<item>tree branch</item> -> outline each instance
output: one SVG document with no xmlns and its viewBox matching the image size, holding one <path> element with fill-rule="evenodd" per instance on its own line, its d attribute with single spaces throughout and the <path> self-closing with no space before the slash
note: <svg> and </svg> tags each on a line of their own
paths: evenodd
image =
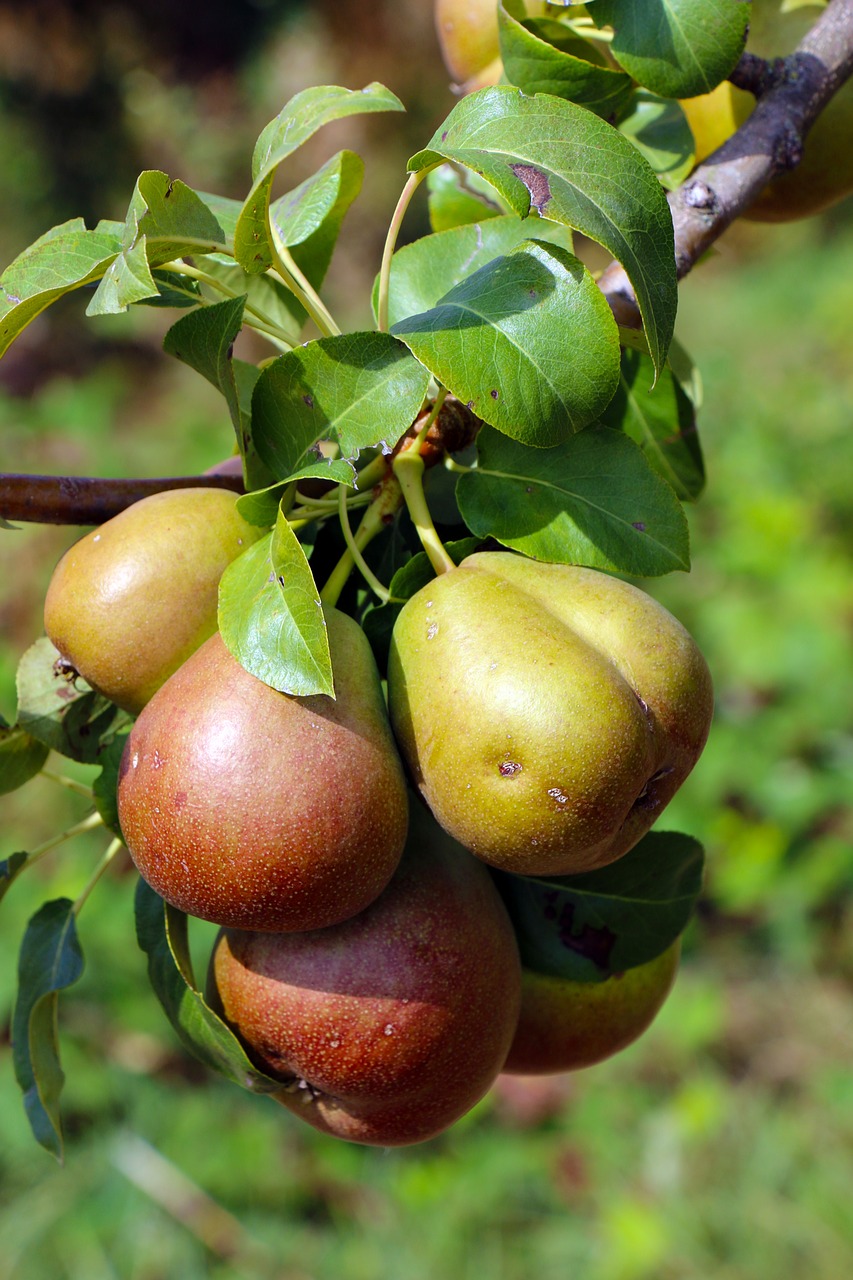
<svg viewBox="0 0 853 1280">
<path fill-rule="evenodd" d="M 164 490 L 194 487 L 216 487 L 243 493 L 244 487 L 240 476 L 213 474 L 144 479 L 112 479 L 81 477 L 0 474 L 0 520 L 66 525 L 94 525 L 102 523 L 143 498 Z"/>
<path fill-rule="evenodd" d="M 677 275 L 681 280 L 728 226 L 754 202 L 771 179 L 799 163 L 808 130 L 836 91 L 853 72 L 853 0 L 832 0 L 791 56 L 766 62 L 746 53 L 731 76 L 733 82 L 759 95 L 755 108 L 743 125 L 688 178 L 669 198 L 673 218 Z M 641 328 L 641 320 L 632 286 L 622 266 L 614 261 L 605 269 L 598 281 L 620 326 Z"/>
</svg>

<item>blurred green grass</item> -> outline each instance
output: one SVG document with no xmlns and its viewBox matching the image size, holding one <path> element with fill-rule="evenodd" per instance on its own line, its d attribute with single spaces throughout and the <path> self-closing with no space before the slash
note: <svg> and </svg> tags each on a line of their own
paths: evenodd
<svg viewBox="0 0 853 1280">
<path fill-rule="evenodd" d="M 88 972 L 61 1003 L 68 1165 L 61 1171 L 31 1141 L 13 1080 L 8 1044 L 0 1050 L 0 1280 L 75 1280 L 274 1276 L 302 1280 L 435 1277 L 557 1280 L 574 1271 L 597 1280 L 767 1280 L 799 1276 L 829 1280 L 853 1273 L 849 1180 L 853 1147 L 851 857 L 851 595 L 853 524 L 847 485 L 853 471 L 852 382 L 846 326 L 853 278 L 853 227 L 842 224 L 828 241 L 816 226 L 781 233 L 775 253 L 748 231 L 684 284 L 681 327 L 706 379 L 702 432 L 710 479 L 707 493 L 692 513 L 694 573 L 646 584 L 691 626 L 709 657 L 719 693 L 716 723 L 706 755 L 662 822 L 698 834 L 710 851 L 707 892 L 674 994 L 646 1038 L 618 1058 L 591 1071 L 541 1082 L 505 1081 L 455 1130 L 417 1149 L 368 1151 L 319 1137 L 268 1102 L 210 1079 L 182 1055 L 149 991 L 132 929 L 132 875 L 120 869 L 101 886 L 79 920 Z M 202 467 L 230 448 L 227 421 L 214 396 L 179 368 L 146 379 L 145 396 L 107 366 L 79 382 L 49 384 L 29 401 L 0 403 L 0 423 L 20 468 L 158 472 Z M 3 638 L 0 707 L 12 713 L 10 680 L 17 654 L 36 631 L 38 599 L 67 531 L 28 530 L 3 536 L 4 610 L 19 602 Z M 5 1021 L 12 996 L 14 955 L 27 917 L 44 896 L 79 892 L 104 840 L 90 837 L 20 881 L 2 906 L 0 1008 Z M 82 803 L 38 780 L 4 802 L 4 854 L 75 819 Z"/>
</svg>

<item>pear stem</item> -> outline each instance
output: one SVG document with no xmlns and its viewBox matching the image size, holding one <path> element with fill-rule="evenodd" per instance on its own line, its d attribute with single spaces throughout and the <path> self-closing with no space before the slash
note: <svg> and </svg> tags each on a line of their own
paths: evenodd
<svg viewBox="0 0 853 1280">
<path fill-rule="evenodd" d="M 380 270 L 377 297 L 377 314 L 378 330 L 388 331 L 389 305 L 389 288 L 391 264 L 398 235 L 405 214 L 417 188 L 430 169 L 424 169 L 418 172 L 410 174 L 401 194 L 388 228 Z"/>
<path fill-rule="evenodd" d="M 409 512 L 422 545 L 436 574 L 439 575 L 453 569 L 455 565 L 437 534 L 427 502 L 423 487 L 424 461 L 419 451 L 414 447 L 399 454 L 394 462 L 393 467 Z"/>
<path fill-rule="evenodd" d="M 272 272 L 299 300 L 324 337 L 340 335 L 341 330 L 315 290 L 299 268 L 289 251 L 273 221 L 268 221 L 275 258 L 279 269 Z"/>
<path fill-rule="evenodd" d="M 382 599 L 386 600 L 390 598 L 387 590 L 363 562 L 363 558 L 360 554 L 372 539 L 383 530 L 401 503 L 402 497 L 399 484 L 393 472 L 387 470 L 378 492 L 366 510 L 358 529 L 354 535 L 350 532 L 352 544 L 348 542 L 347 548 L 334 568 L 319 595 L 323 603 L 332 606 L 336 605 L 341 592 L 356 565 L 363 574 L 367 568 L 366 580 Z M 342 525 L 345 538 L 347 529 Z"/>
</svg>

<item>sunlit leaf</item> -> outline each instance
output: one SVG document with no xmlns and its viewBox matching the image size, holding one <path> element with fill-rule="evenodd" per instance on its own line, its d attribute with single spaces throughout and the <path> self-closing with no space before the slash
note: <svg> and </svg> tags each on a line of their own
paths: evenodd
<svg viewBox="0 0 853 1280">
<path fill-rule="evenodd" d="M 129 723 L 129 717 L 101 695 L 96 693 L 79 677 L 70 680 L 62 665 L 61 655 L 47 638 L 41 637 L 22 656 L 17 670 L 18 721 L 20 726 L 49 747 L 82 763 L 96 763 L 103 743 L 110 741 L 121 728 Z"/>
</svg>

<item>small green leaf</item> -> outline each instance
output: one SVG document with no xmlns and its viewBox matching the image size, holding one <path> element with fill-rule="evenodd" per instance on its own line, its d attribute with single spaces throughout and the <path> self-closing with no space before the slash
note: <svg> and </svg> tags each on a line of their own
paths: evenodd
<svg viewBox="0 0 853 1280">
<path fill-rule="evenodd" d="M 13 1056 L 16 1078 L 23 1094 L 25 1110 L 34 1135 L 39 1143 L 61 1160 L 63 1145 L 59 1101 L 65 1077 L 60 1064 L 57 1028 L 58 993 L 76 982 L 83 972 L 84 962 L 77 936 L 73 904 L 69 899 L 58 899 L 44 904 L 30 921 L 23 940 L 18 964 L 18 990 L 12 1025 Z"/>
<path fill-rule="evenodd" d="M 481 173 L 510 203 L 514 211 L 524 218 L 533 209 L 546 218 L 569 225 L 605 246 L 624 267 L 634 287 L 656 368 L 661 369 L 672 334 L 677 303 L 674 241 L 670 211 L 662 187 L 635 148 L 619 132 L 582 107 L 542 93 L 529 98 L 513 87 L 495 86 L 472 93 L 456 105 L 429 144 L 409 161 L 409 169 L 416 172 L 448 159 Z"/>
<path fill-rule="evenodd" d="M 623 351 L 620 385 L 602 417 L 604 425 L 624 432 L 639 444 L 652 467 L 667 481 L 681 500 L 694 500 L 704 487 L 704 467 L 696 424 L 695 406 L 668 365 L 653 388 L 649 387 L 653 371 L 650 359 L 636 350 Z"/>
<path fill-rule="evenodd" d="M 186 308 L 198 306 L 202 299 L 200 287 L 197 281 L 179 273 L 158 269 L 150 273 L 158 291 L 157 295 L 140 299 L 140 304 L 155 307 Z"/>
<path fill-rule="evenodd" d="M 274 530 L 247 550 L 229 566 L 221 580 L 219 599 L 219 630 L 228 649 L 246 670 L 280 692 L 301 696 L 324 694 L 334 697 L 333 677 L 326 626 L 319 595 L 304 551 L 284 516 L 280 513 Z"/>
<path fill-rule="evenodd" d="M 646 963 L 664 952 L 681 935 L 691 916 L 702 887 L 703 852 L 698 840 L 675 832 L 651 832 L 619 860 L 599 870 L 574 876 L 531 878 L 495 873 L 514 925 L 524 966 L 539 972 L 576 981 L 599 982 L 625 970 Z"/>
<path fill-rule="evenodd" d="M 503 544 L 537 560 L 573 564 L 641 576 L 654 576 L 689 567 L 688 529 L 684 513 L 671 488 L 650 467 L 639 448 L 618 431 L 593 426 L 553 449 L 532 451 L 485 427 L 478 436 L 478 466 L 460 477 L 456 495 L 467 526 L 480 537 L 493 537 Z"/>
<path fill-rule="evenodd" d="M 207 1066 L 248 1090 L 265 1093 L 281 1089 L 281 1082 L 266 1076 L 251 1063 L 234 1034 L 209 1006 L 196 986 L 189 954 L 187 916 L 167 904 L 141 879 L 137 887 L 135 902 L 136 931 L 139 948 L 147 955 L 149 977 L 154 991 L 183 1045 Z"/>
<path fill-rule="evenodd" d="M 306 452 L 334 432 L 344 458 L 356 458 L 362 449 L 383 445 L 391 449 L 413 422 L 422 405 L 430 377 L 401 342 L 386 333 L 358 332 L 312 341 L 278 358 L 261 373 L 252 400 L 253 435 L 260 455 L 276 478 L 291 475 L 306 461 Z"/>
<path fill-rule="evenodd" d="M 163 172 L 152 170 L 143 172 L 138 179 L 128 210 L 120 253 L 106 271 L 86 311 L 89 316 L 121 312 L 133 303 L 159 296 L 159 289 L 150 269 L 189 254 L 210 254 L 225 247 L 225 235 L 215 216 L 199 195 L 179 180 L 172 180 Z"/>
<path fill-rule="evenodd" d="M 496 258 L 511 251 L 533 236 L 539 241 L 554 244 L 571 253 L 573 237 L 570 229 L 543 219 L 524 220 L 513 214 L 493 217 L 483 223 L 465 225 L 423 237 L 401 249 L 393 256 L 389 284 L 389 325 L 434 308 L 451 288 Z M 378 276 L 374 286 L 374 312 L 377 306 Z"/>
<path fill-rule="evenodd" d="M 323 458 L 305 465 L 289 476 L 264 489 L 242 495 L 237 501 L 237 509 L 248 522 L 260 527 L 267 527 L 275 523 L 282 498 L 286 489 L 293 483 L 305 479 L 321 479 L 333 486 L 340 484 L 355 488 L 357 472 L 351 463 L 345 460 Z"/>
<path fill-rule="evenodd" d="M 610 25 L 614 28 L 610 51 L 619 64 L 640 84 L 664 97 L 685 98 L 707 93 L 728 76 L 736 64 L 744 48 L 751 6 L 743 0 L 597 0 L 590 13 L 597 25 Z"/>
<path fill-rule="evenodd" d="M 263 130 L 256 143 L 252 164 L 253 186 L 243 206 L 235 229 L 234 240 L 235 257 L 242 267 L 251 274 L 261 273 L 273 264 L 274 257 L 268 226 L 270 191 L 277 167 L 325 124 L 351 115 L 371 112 L 405 110 L 398 98 L 383 86 L 375 82 L 358 91 L 332 86 L 317 86 L 296 94 Z"/>
<path fill-rule="evenodd" d="M 472 171 L 460 170 L 449 164 L 443 164 L 430 171 L 426 180 L 431 231 L 438 232 L 473 223 L 480 223 L 488 219 L 502 215 L 509 211 L 496 190 Z"/>
<path fill-rule="evenodd" d="M 618 381 L 619 353 L 618 333 L 610 309 L 586 268 L 575 257 L 554 245 L 529 240 L 471 274 L 447 292 L 433 309 L 399 322 L 392 329 L 445 387 L 498 430 L 535 447 L 550 447 L 597 418 L 612 397 Z"/>
<path fill-rule="evenodd" d="M 338 153 L 309 178 L 275 202 L 270 209 L 270 219 L 284 244 L 292 248 L 313 242 L 311 270 L 305 271 L 315 288 L 322 282 L 343 218 L 360 191 L 364 172 L 364 163 L 358 155 L 346 150 Z M 323 266 L 319 265 L 321 240 L 323 245 Z M 298 252 L 295 256 L 304 270 L 305 264 Z"/>
<path fill-rule="evenodd" d="M 621 113 L 633 89 L 631 76 L 608 66 L 595 46 L 579 37 L 569 27 L 550 19 L 518 20 L 524 16 L 523 2 L 498 4 L 501 55 L 507 80 L 527 94 L 547 93 L 582 105 L 604 119 L 614 119 Z"/>
<path fill-rule="evenodd" d="M 81 763 L 96 763 L 103 743 L 110 741 L 129 721 L 129 717 L 103 696 L 95 693 L 79 676 L 71 681 L 63 671 L 61 655 L 47 638 L 41 637 L 22 656 L 17 670 L 18 724 L 45 745 Z"/>
<path fill-rule="evenodd" d="M 619 122 L 619 131 L 633 143 L 649 164 L 661 183 L 669 190 L 673 190 L 682 183 L 695 164 L 695 149 L 693 136 L 683 110 L 677 101 L 661 98 L 645 90 L 637 90 L 632 97 L 628 111 Z"/>
<path fill-rule="evenodd" d="M 166 333 L 163 343 L 164 350 L 197 371 L 224 395 L 234 424 L 239 427 L 240 415 L 232 361 L 233 344 L 242 327 L 246 298 L 242 296 L 200 308 L 181 318 Z"/>
<path fill-rule="evenodd" d="M 123 229 L 120 223 L 102 222 L 93 230 L 87 230 L 82 219 L 74 219 L 51 229 L 20 254 L 0 276 L 0 356 L 4 353 L 16 336 L 41 312 L 66 293 L 100 279 L 121 250 Z"/>
<path fill-rule="evenodd" d="M 2 900 L 9 888 L 28 861 L 28 852 L 19 851 L 11 854 L 8 858 L 0 860 L 0 902 Z"/>
<path fill-rule="evenodd" d="M 12 792 L 38 774 L 45 762 L 49 753 L 49 748 L 34 737 L 19 725 L 8 726 L 0 716 L 0 795 Z"/>
</svg>

